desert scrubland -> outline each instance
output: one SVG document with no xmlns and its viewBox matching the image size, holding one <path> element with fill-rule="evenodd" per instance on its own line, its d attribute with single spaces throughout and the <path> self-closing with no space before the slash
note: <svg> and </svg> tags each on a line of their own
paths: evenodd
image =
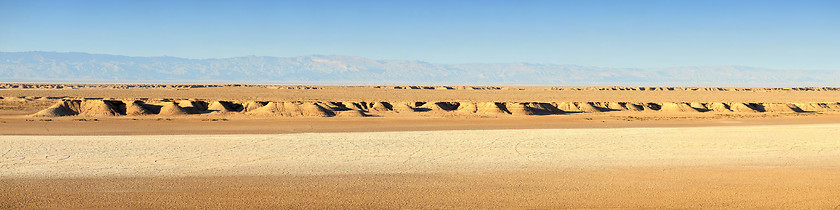
<svg viewBox="0 0 840 210">
<path fill-rule="evenodd" d="M 326 208 L 725 208 L 748 207 L 771 208 L 832 208 L 840 204 L 836 187 L 840 182 L 840 123 L 840 89 L 812 87 L 790 88 L 624 87 L 365 86 L 198 85 L 101 84 L 0 84 L 0 198 L 1 208 L 41 207 L 76 208 L 232 208 L 244 206 Z"/>
</svg>

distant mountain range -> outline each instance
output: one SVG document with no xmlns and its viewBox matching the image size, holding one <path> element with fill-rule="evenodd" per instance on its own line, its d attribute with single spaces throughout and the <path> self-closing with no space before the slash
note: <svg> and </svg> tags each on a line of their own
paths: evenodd
<svg viewBox="0 0 840 210">
<path fill-rule="evenodd" d="M 380 60 L 351 56 L 318 55 L 291 57 L 252 56 L 214 59 L 191 59 L 172 57 L 136 57 L 100 54 L 49 52 L 0 52 L 0 81 L 7 82 L 119 82 L 205 83 L 317 84 L 405 84 L 492 85 L 650 85 L 701 86 L 705 85 L 728 86 L 756 86 L 760 85 L 783 86 L 840 86 L 840 71 L 794 70 L 780 70 L 735 66 L 677 67 L 669 68 L 612 68 L 572 65 L 521 63 L 495 63 L 439 64 L 418 61 L 396 60 Z"/>
</svg>

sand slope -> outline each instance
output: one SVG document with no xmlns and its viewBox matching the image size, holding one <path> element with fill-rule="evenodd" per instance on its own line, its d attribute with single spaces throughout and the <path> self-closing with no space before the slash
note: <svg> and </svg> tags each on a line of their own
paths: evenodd
<svg viewBox="0 0 840 210">
<path fill-rule="evenodd" d="M 434 102 L 344 102 L 322 101 L 299 101 L 265 102 L 253 101 L 240 103 L 227 101 L 214 101 L 210 103 L 199 100 L 183 100 L 177 103 L 161 98 L 159 105 L 155 105 L 158 109 L 158 114 L 165 116 L 221 112 L 233 114 L 242 113 L 260 116 L 306 117 L 332 117 L 337 112 L 349 110 L 359 110 L 369 115 L 388 116 L 392 114 L 427 113 L 421 116 L 451 116 L 450 112 L 465 115 L 512 115 L 516 116 L 541 115 L 555 115 L 573 113 L 655 111 L 667 113 L 742 112 L 754 113 L 761 112 L 795 113 L 810 112 L 839 112 L 840 106 L 831 106 L 836 103 L 801 103 L 806 109 L 801 109 L 794 103 L 731 103 L 671 102 L 659 103 L 653 102 L 639 103 L 617 102 L 562 102 L 558 103 L 532 102 L 451 102 L 444 101 Z M 110 116 L 151 114 L 142 110 L 147 102 L 141 101 L 75 100 L 60 100 L 55 104 L 30 116 L 37 117 L 53 117 L 78 115 L 87 116 Z"/>
</svg>

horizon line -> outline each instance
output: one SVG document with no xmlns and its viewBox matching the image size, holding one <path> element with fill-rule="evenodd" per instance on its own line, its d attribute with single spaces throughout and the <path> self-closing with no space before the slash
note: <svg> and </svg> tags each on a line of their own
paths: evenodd
<svg viewBox="0 0 840 210">
<path fill-rule="evenodd" d="M 192 60 L 213 60 L 237 58 L 257 57 L 280 58 L 294 58 L 303 57 L 326 56 L 335 56 L 352 57 L 368 59 L 376 61 L 410 61 L 444 65 L 459 65 L 482 64 L 519 64 L 542 65 L 555 65 L 568 66 L 591 67 L 603 68 L 622 69 L 658 69 L 681 68 L 717 67 L 740 67 L 769 70 L 793 70 L 816 71 L 840 71 L 840 69 L 804 69 L 800 68 L 794 69 L 763 67 L 752 66 L 748 65 L 730 64 L 704 65 L 688 65 L 657 67 L 616 67 L 596 65 L 569 64 L 542 62 L 473 62 L 451 63 L 442 63 L 432 62 L 416 59 L 386 59 L 372 58 L 363 56 L 335 54 L 312 54 L 292 56 L 257 55 L 249 55 L 226 57 L 200 58 L 195 58 L 175 56 L 166 55 L 148 56 L 127 55 L 106 53 L 98 53 L 75 51 L 45 51 L 33 50 L 31 51 L 0 51 L 0 53 L 75 53 L 93 55 L 98 55 L 117 56 L 137 58 L 174 58 Z"/>
</svg>

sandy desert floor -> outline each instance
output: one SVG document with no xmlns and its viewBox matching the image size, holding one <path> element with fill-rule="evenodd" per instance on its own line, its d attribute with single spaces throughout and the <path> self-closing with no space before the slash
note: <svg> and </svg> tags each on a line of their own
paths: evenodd
<svg viewBox="0 0 840 210">
<path fill-rule="evenodd" d="M 226 208 L 253 205 L 266 207 L 401 208 L 623 208 L 650 207 L 685 208 L 718 207 L 832 208 L 839 204 L 840 164 L 840 124 L 808 124 L 798 125 L 725 126 L 664 128 L 549 129 L 273 134 L 206 135 L 42 136 L 0 136 L 3 208 L 58 207 L 83 208 L 114 207 L 160 208 L 211 207 Z"/>
<path fill-rule="evenodd" d="M 540 87 L 503 87 L 488 90 L 369 87 L 294 89 L 279 87 L 142 88 L 105 86 L 59 89 L 39 86 L 35 88 L 0 89 L 0 158 L 0 208 L 235 208 L 240 207 L 311 208 L 835 208 L 840 205 L 840 152 L 840 111 L 801 112 L 641 112 L 619 111 L 526 116 L 502 115 L 483 116 L 403 114 L 359 118 L 317 117 L 279 117 L 213 113 L 178 116 L 88 116 L 36 117 L 29 116 L 56 103 L 61 98 L 195 98 L 211 100 L 282 100 L 547 101 L 671 101 L 788 103 L 837 101 L 837 90 L 826 89 L 672 90 L 608 90 Z"/>
</svg>

